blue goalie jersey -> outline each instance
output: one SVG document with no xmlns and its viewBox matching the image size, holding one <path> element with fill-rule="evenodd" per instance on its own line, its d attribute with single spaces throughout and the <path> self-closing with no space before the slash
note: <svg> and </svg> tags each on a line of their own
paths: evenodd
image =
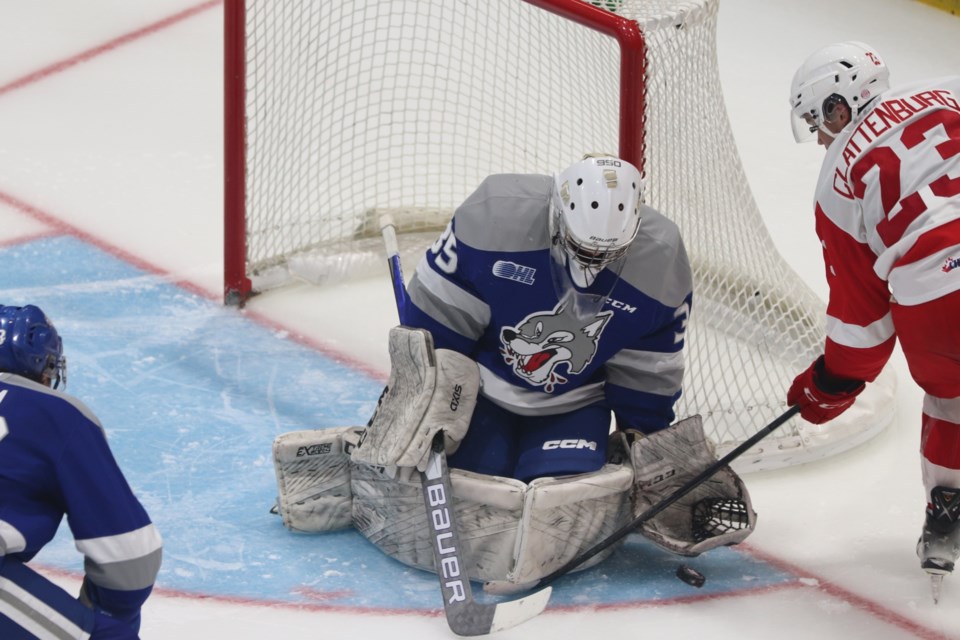
<svg viewBox="0 0 960 640">
<path fill-rule="evenodd" d="M 456 210 L 453 220 L 416 268 L 408 287 L 408 299 L 401 316 L 406 325 L 431 331 L 436 348 L 452 349 L 473 358 L 480 367 L 483 397 L 517 415 L 553 415 L 602 402 L 615 413 L 619 427 L 651 432 L 667 427 L 674 419 L 673 407 L 682 390 L 684 333 L 692 298 L 692 275 L 678 227 L 650 207 L 642 206 L 639 233 L 630 248 L 619 277 L 608 270 L 600 273 L 597 285 L 611 287 L 605 303 L 595 316 L 582 319 L 564 309 L 552 278 L 548 216 L 553 179 L 546 175 L 492 175 Z"/>
</svg>

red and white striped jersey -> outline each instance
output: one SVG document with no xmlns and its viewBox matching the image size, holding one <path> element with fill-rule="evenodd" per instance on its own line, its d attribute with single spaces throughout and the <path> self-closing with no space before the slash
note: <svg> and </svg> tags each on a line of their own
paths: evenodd
<svg viewBox="0 0 960 640">
<path fill-rule="evenodd" d="M 875 100 L 875 104 L 850 123 L 829 146 L 819 178 L 816 193 L 816 228 L 823 247 L 829 294 L 825 356 L 827 369 L 836 375 L 870 381 L 877 376 L 892 352 L 896 336 L 889 312 L 891 299 L 902 305 L 915 305 L 960 289 L 960 75 L 912 84 L 887 91 Z"/>
</svg>

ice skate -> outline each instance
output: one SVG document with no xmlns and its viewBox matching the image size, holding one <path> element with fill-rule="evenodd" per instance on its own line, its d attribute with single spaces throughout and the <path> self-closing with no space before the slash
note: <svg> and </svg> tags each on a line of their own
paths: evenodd
<svg viewBox="0 0 960 640">
<path fill-rule="evenodd" d="M 960 554 L 960 489 L 945 487 L 935 487 L 931 492 L 932 506 L 927 509 L 926 518 L 917 547 L 917 553 L 921 561 L 921 567 L 930 575 L 932 596 L 935 603 L 939 601 L 944 576 L 953 572 L 955 564 Z"/>
</svg>

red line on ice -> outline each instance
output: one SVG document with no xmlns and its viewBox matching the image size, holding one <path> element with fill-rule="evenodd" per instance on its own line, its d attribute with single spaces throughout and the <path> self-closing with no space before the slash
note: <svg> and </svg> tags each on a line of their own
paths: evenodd
<svg viewBox="0 0 960 640">
<path fill-rule="evenodd" d="M 177 13 L 147 26 L 124 35 L 33 72 L 0 87 L 0 97 L 4 94 L 34 83 L 90 60 L 102 54 L 145 37 L 221 4 L 223 0 L 211 0 Z"/>
</svg>

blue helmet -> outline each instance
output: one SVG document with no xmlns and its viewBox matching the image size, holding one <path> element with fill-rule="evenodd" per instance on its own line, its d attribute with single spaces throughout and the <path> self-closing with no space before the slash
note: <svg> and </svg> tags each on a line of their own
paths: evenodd
<svg viewBox="0 0 960 640">
<path fill-rule="evenodd" d="M 66 385 L 66 362 L 62 352 L 62 341 L 57 331 L 41 309 L 33 305 L 19 306 L 0 306 L 0 371 L 10 372 L 56 388 L 62 383 Z"/>
</svg>

